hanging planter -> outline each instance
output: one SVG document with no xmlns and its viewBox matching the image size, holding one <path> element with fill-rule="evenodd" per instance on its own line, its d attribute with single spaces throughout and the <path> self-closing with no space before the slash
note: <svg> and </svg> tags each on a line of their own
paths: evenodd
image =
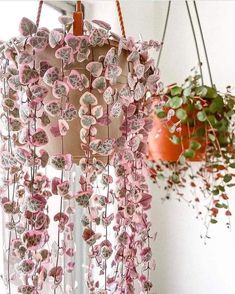
<svg viewBox="0 0 235 294">
<path fill-rule="evenodd" d="M 211 86 L 205 85 L 203 80 L 200 56 L 194 28 L 188 3 L 186 0 L 186 5 L 194 36 L 198 59 L 200 74 L 194 74 L 186 79 L 185 83 L 181 86 L 176 84 L 171 85 L 156 98 L 154 109 L 155 114 L 153 116 L 154 126 L 149 135 L 148 142 L 149 159 L 153 161 L 150 164 L 150 174 L 154 182 L 158 182 L 161 178 L 164 182 L 164 188 L 167 192 L 167 198 L 170 198 L 171 191 L 175 192 L 180 200 L 184 200 L 197 211 L 197 217 L 202 217 L 206 227 L 205 237 L 208 237 L 209 225 L 217 222 L 219 212 L 222 211 L 228 218 L 226 225 L 230 228 L 230 220 L 231 212 L 229 206 L 228 188 L 235 186 L 234 179 L 235 175 L 232 169 L 235 168 L 234 136 L 235 126 L 234 120 L 235 108 L 235 98 L 228 87 L 226 94 L 219 92 L 213 84 L 210 67 L 195 0 L 194 5 L 200 30 L 206 57 Z M 198 161 L 197 168 L 192 165 L 192 161 Z M 169 15 L 169 3 L 167 19 Z M 166 30 L 167 21 L 166 19 L 165 30 Z M 191 189 L 189 193 L 186 189 Z"/>
<path fill-rule="evenodd" d="M 121 18 L 123 38 L 111 32 L 111 27 L 103 21 L 84 22 L 84 32 L 82 36 L 77 36 L 69 32 L 74 20 L 70 17 L 64 16 L 59 18 L 62 27 L 51 31 L 39 27 L 39 16 L 36 24 L 27 18 L 22 19 L 20 25 L 21 36 L 2 43 L 0 48 L 1 78 L 1 115 L 3 128 L 1 134 L 2 145 L 0 157 L 3 179 L 1 186 L 1 203 L 8 221 L 6 226 L 9 231 L 8 264 L 14 263 L 16 273 L 20 280 L 19 293 L 42 293 L 47 282 L 55 293 L 60 289 L 65 273 L 73 271 L 75 265 L 73 244 L 75 203 L 85 209 L 80 224 L 84 226 L 82 237 L 89 247 L 87 283 L 90 293 L 134 293 L 137 280 L 143 293 L 148 293 L 152 286 L 148 272 L 155 267 L 149 242 L 155 237 L 150 234 L 151 225 L 147 213 L 151 206 L 151 198 L 146 181 L 147 167 L 145 160 L 147 135 L 151 127 L 150 113 L 152 96 L 157 95 L 160 86 L 159 73 L 149 55 L 150 50 L 160 48 L 156 41 L 135 41 L 131 36 L 126 39 Z M 79 190 L 73 193 L 70 182 L 65 178 L 65 173 L 78 161 L 82 172 Z M 49 198 L 56 194 L 60 203 L 59 211 L 53 216 L 48 213 Z M 50 246 L 51 236 L 48 231 L 51 222 L 57 223 L 56 241 Z M 60 177 L 48 177 L 45 170 L 48 165 L 60 172 Z M 6 281 L 9 294 L 14 274 L 8 271 Z M 64 268 L 61 256 L 66 256 L 67 263 Z M 81 21 L 75 12 L 75 23 Z M 70 292 L 74 290 L 74 285 L 68 285 Z M 109 241 L 110 233 L 114 237 L 114 242 Z M 114 182 L 117 189 L 111 187 Z M 120 16 L 120 7 L 117 1 Z M 41 11 L 42 0 L 39 9 Z"/>
</svg>

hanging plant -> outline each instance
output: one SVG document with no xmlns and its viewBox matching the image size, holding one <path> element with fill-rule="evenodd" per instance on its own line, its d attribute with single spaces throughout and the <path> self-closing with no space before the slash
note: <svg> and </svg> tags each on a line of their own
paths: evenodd
<svg viewBox="0 0 235 294">
<path fill-rule="evenodd" d="M 213 87 L 200 84 L 200 76 L 197 75 L 188 77 L 182 87 L 175 84 L 168 87 L 162 95 L 158 96 L 155 106 L 155 120 L 154 127 L 150 134 L 149 141 L 149 158 L 155 161 L 150 169 L 152 180 L 157 181 L 162 177 L 165 181 L 165 189 L 169 191 L 176 191 L 177 195 L 183 198 L 185 197 L 189 203 L 198 209 L 199 215 L 202 214 L 204 205 L 207 209 L 206 220 L 206 227 L 208 228 L 208 221 L 213 224 L 217 222 L 217 217 L 220 211 L 229 217 L 231 213 L 229 206 L 228 188 L 233 187 L 235 174 L 232 169 L 235 168 L 235 154 L 234 150 L 235 136 L 235 125 L 234 121 L 235 107 L 235 97 L 230 93 L 228 88 L 227 94 L 221 93 Z M 189 187 L 194 191 L 192 199 L 185 196 L 184 188 Z M 199 161 L 199 167 L 195 169 L 192 165 L 192 161 Z M 200 186 L 199 191 L 204 194 L 204 199 L 200 199 L 197 186 Z"/>
<path fill-rule="evenodd" d="M 148 272 L 155 267 L 149 242 L 155 237 L 150 234 L 151 225 L 147 213 L 151 206 L 151 196 L 146 182 L 147 166 L 145 160 L 147 135 L 152 126 L 150 117 L 152 96 L 157 95 L 161 85 L 158 71 L 149 55 L 149 50 L 160 48 L 156 41 L 136 41 L 132 38 L 120 37 L 110 31 L 110 26 L 102 21 L 85 22 L 85 31 L 83 36 L 76 36 L 68 32 L 74 19 L 65 15 L 58 19 L 63 27 L 50 31 L 45 28 L 41 28 L 29 19 L 23 18 L 20 23 L 21 36 L 2 43 L 0 47 L 1 79 L 1 120 L 2 124 L 0 162 L 2 170 L 1 203 L 8 220 L 5 225 L 9 232 L 9 245 L 7 249 L 8 271 L 6 279 L 9 294 L 14 274 L 10 270 L 10 262 L 14 263 L 15 270 L 20 280 L 19 293 L 41 293 L 45 284 L 49 281 L 54 292 L 60 287 L 66 272 L 71 272 L 75 266 L 73 238 L 74 232 L 73 214 L 75 202 L 85 210 L 80 223 L 84 226 L 82 237 L 89 246 L 89 259 L 87 278 L 87 283 L 90 293 L 134 293 L 137 280 L 143 293 L 149 293 L 152 286 Z M 73 194 L 70 183 L 65 177 L 65 173 L 70 170 L 77 157 L 83 174 L 80 179 L 80 189 Z M 49 198 L 56 194 L 60 203 L 59 211 L 53 216 L 49 214 Z M 51 247 L 51 237 L 48 231 L 52 222 L 58 223 L 56 240 Z M 61 173 L 60 177 L 47 177 L 45 169 L 49 165 Z M 64 267 L 60 257 L 65 255 L 67 263 Z M 109 240 L 111 234 L 114 242 Z M 68 205 L 66 211 L 63 204 Z M 69 289 L 73 289 L 74 285 L 70 285 Z M 117 184 L 117 189 L 111 186 Z M 77 147 L 76 142 L 82 145 Z"/>
</svg>

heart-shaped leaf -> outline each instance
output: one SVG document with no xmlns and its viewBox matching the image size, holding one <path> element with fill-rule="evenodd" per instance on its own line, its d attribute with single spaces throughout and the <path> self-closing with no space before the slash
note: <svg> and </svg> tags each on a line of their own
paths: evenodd
<svg viewBox="0 0 235 294">
<path fill-rule="evenodd" d="M 72 48 L 73 52 L 74 53 L 75 53 L 79 50 L 80 46 L 80 40 L 82 40 L 78 37 L 73 35 L 73 34 L 70 33 L 66 35 L 65 40 L 66 44 L 70 47 Z"/>
<path fill-rule="evenodd" d="M 20 89 L 22 86 L 20 80 L 19 75 L 13 75 L 15 76 L 11 76 L 8 80 L 8 83 L 11 89 L 13 89 L 15 91 L 21 90 Z"/>
<path fill-rule="evenodd" d="M 120 102 L 118 101 L 116 101 L 112 106 L 110 111 L 110 115 L 113 117 L 119 117 L 121 115 L 122 111 L 122 106 Z"/>
<path fill-rule="evenodd" d="M 110 81 L 111 84 L 115 84 L 117 82 L 117 78 L 121 75 L 122 71 L 121 67 L 120 67 L 116 65 L 109 65 L 106 67 L 105 74 L 105 78 Z"/>
<path fill-rule="evenodd" d="M 97 119 L 103 116 L 103 107 L 100 105 L 93 107 L 91 111 L 92 115 Z"/>
<path fill-rule="evenodd" d="M 98 92 L 103 93 L 106 88 L 106 81 L 105 77 L 102 76 L 97 78 L 92 82 L 92 86 L 93 88 L 98 90 Z"/>
<path fill-rule="evenodd" d="M 60 108 L 60 106 L 57 100 L 53 100 L 51 101 L 46 104 L 45 104 L 44 108 L 46 112 L 50 115 L 54 117 L 55 116 L 59 115 L 61 111 Z"/>
<path fill-rule="evenodd" d="M 63 46 L 65 47 L 62 47 L 56 50 L 55 54 L 56 58 L 61 59 L 63 61 L 64 65 L 70 64 L 70 63 L 74 61 L 73 53 L 73 49 L 72 48 L 68 46 Z"/>
<path fill-rule="evenodd" d="M 33 146 L 38 147 L 45 145 L 48 143 L 48 137 L 45 131 L 44 130 L 39 128 L 35 132 L 31 137 L 31 142 Z"/>
<path fill-rule="evenodd" d="M 38 50 L 39 52 L 44 50 L 46 47 L 48 43 L 48 42 L 47 38 L 38 36 L 33 36 L 35 37 L 31 37 L 28 41 L 29 43 L 37 53 Z"/>
<path fill-rule="evenodd" d="M 64 120 L 68 121 L 72 121 L 73 119 L 77 118 L 78 115 L 76 107 L 72 104 L 68 104 L 67 106 L 66 104 L 66 108 L 63 112 L 63 116 L 62 114 Z"/>
<path fill-rule="evenodd" d="M 139 58 L 140 56 L 138 51 L 136 50 L 134 50 L 134 52 L 133 50 L 127 58 L 127 61 L 130 62 L 137 62 L 135 61 L 139 60 Z"/>
<path fill-rule="evenodd" d="M 91 106 L 97 105 L 97 99 L 93 94 L 89 92 L 85 92 L 81 97 L 80 100 L 80 104 L 83 105 L 93 105 Z"/>
<path fill-rule="evenodd" d="M 143 83 L 138 82 L 135 88 L 134 93 L 134 98 L 137 102 L 138 101 L 145 95 L 145 87 Z"/>
<path fill-rule="evenodd" d="M 47 70 L 52 67 L 49 63 L 49 62 L 41 60 L 39 64 L 39 67 L 40 77 L 43 77 Z"/>
<path fill-rule="evenodd" d="M 92 22 L 96 24 L 102 28 L 103 28 L 109 31 L 110 29 L 111 31 L 111 26 L 107 23 L 103 21 L 99 20 L 92 20 Z"/>
<path fill-rule="evenodd" d="M 57 79 L 53 85 L 52 93 L 55 98 L 59 99 L 67 96 L 69 92 L 69 88 L 67 84 L 65 82 L 61 81 L 58 81 Z"/>
<path fill-rule="evenodd" d="M 117 48 L 113 47 L 111 48 L 110 48 L 106 54 L 104 61 L 104 66 L 107 67 L 109 65 L 117 65 L 118 63 L 118 58 L 117 54 L 116 49 Z"/>
<path fill-rule="evenodd" d="M 17 58 L 18 59 L 18 63 L 21 65 L 26 64 L 31 64 L 29 63 L 33 62 L 34 59 L 32 55 L 26 51 L 21 51 L 23 52 L 20 52 Z"/>
<path fill-rule="evenodd" d="M 58 18 L 60 23 L 63 25 L 66 25 L 64 26 L 72 24 L 74 20 L 73 21 L 73 17 L 64 15 L 63 15 Z"/>
<path fill-rule="evenodd" d="M 109 86 L 104 92 L 103 94 L 103 98 L 106 104 L 110 105 L 111 104 L 114 102 L 113 99 L 114 101 L 113 96 L 113 91 L 112 87 Z"/>
<path fill-rule="evenodd" d="M 34 34 L 35 32 L 36 34 L 37 28 L 34 22 L 33 22 L 27 18 L 25 17 L 23 17 L 20 22 L 19 28 L 20 32 L 23 36 L 27 36 L 26 37 Z"/>
<path fill-rule="evenodd" d="M 134 96 L 132 91 L 131 90 L 128 86 L 124 86 L 119 92 L 119 96 L 120 100 L 122 103 L 124 105 L 128 107 L 129 105 L 131 105 L 129 104 L 134 102 Z"/>
<path fill-rule="evenodd" d="M 96 124 L 96 120 L 93 116 L 89 115 L 83 115 L 81 119 L 81 124 L 83 128 L 88 129 L 93 125 Z"/>
<path fill-rule="evenodd" d="M 108 36 L 107 33 L 107 31 L 103 29 L 99 29 L 93 28 L 89 36 L 89 41 L 91 45 L 95 47 L 96 46 L 103 46 Z"/>
<path fill-rule="evenodd" d="M 33 96 L 34 101 L 36 99 L 38 102 L 43 100 L 47 95 L 48 93 L 48 89 L 46 87 L 39 85 L 33 85 L 35 86 L 31 86 L 30 89 L 31 92 Z"/>
<path fill-rule="evenodd" d="M 57 30 L 52 30 L 51 32 L 50 30 L 49 37 L 49 44 L 51 48 L 54 48 L 58 45 L 62 43 L 61 42 L 63 41 L 63 34 Z"/>
<path fill-rule="evenodd" d="M 142 64 L 138 64 L 135 68 L 135 73 L 138 79 L 141 79 L 144 75 L 145 70 L 145 66 Z"/>
<path fill-rule="evenodd" d="M 53 85 L 59 78 L 59 72 L 58 68 L 54 67 L 52 67 L 48 69 L 45 73 L 43 77 L 43 79 L 44 83 L 45 83 L 49 86 L 53 86 Z"/>
<path fill-rule="evenodd" d="M 64 120 L 63 119 L 59 119 L 58 122 L 60 134 L 61 136 L 65 136 L 67 133 L 69 129 L 69 127 L 68 123 Z"/>
<path fill-rule="evenodd" d="M 86 68 L 90 73 L 93 77 L 99 77 L 101 74 L 103 70 L 103 66 L 102 63 L 98 62 L 94 62 L 96 61 L 92 62 L 91 62 L 87 64 Z"/>
<path fill-rule="evenodd" d="M 25 65 L 20 66 L 19 71 L 19 79 L 22 84 L 27 85 L 34 83 L 39 79 L 39 76 L 36 70 L 31 68 L 29 65 L 25 64 Z"/>
</svg>

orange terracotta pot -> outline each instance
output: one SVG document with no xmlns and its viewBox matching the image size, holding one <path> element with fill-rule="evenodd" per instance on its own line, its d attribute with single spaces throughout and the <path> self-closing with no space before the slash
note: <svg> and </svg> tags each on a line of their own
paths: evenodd
<svg viewBox="0 0 235 294">
<path fill-rule="evenodd" d="M 186 124 L 181 124 L 181 132 L 170 133 L 169 126 L 173 124 L 179 120 L 175 117 L 172 117 L 168 124 L 157 117 L 156 114 L 152 114 L 153 123 L 153 127 L 148 137 L 148 159 L 154 161 L 161 160 L 166 161 L 173 162 L 178 160 L 183 151 L 189 147 L 188 128 Z M 195 157 L 189 160 L 192 161 L 200 161 L 204 159 L 206 146 L 205 141 L 201 141 L 202 146 L 196 153 Z M 174 135 L 181 136 L 182 140 L 182 144 L 175 144 L 169 139 Z M 194 128 L 190 128 L 190 133 L 194 132 L 201 126 L 199 125 Z"/>
</svg>

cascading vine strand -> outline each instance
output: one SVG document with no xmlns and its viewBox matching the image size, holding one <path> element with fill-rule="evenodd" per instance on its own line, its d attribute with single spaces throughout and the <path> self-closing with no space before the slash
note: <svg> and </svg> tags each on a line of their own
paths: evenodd
<svg viewBox="0 0 235 294">
<path fill-rule="evenodd" d="M 104 21 L 85 22 L 85 31 L 83 36 L 75 36 L 69 32 L 73 19 L 68 16 L 63 16 L 58 19 L 63 27 L 50 31 L 37 25 L 26 17 L 22 19 L 20 25 L 21 36 L 0 44 L 1 82 L 1 142 L 0 163 L 3 174 L 1 181 L 1 202 L 4 213 L 9 217 L 5 227 L 9 230 L 8 269 L 6 280 L 11 293 L 11 283 L 17 284 L 19 293 L 30 294 L 42 293 L 48 287 L 55 293 L 62 288 L 64 276 L 72 272 L 75 266 L 73 241 L 74 227 L 71 217 L 75 212 L 76 203 L 85 209 L 81 221 L 83 232 L 82 237 L 89 246 L 87 282 L 90 293 L 135 293 L 139 286 L 142 292 L 149 293 L 152 286 L 149 271 L 155 267 L 150 246 L 150 232 L 151 224 L 148 219 L 148 212 L 151 206 L 151 198 L 146 181 L 147 176 L 145 159 L 147 136 L 151 126 L 150 119 L 152 96 L 157 94 L 161 85 L 158 71 L 149 55 L 149 50 L 159 50 L 159 43 L 154 41 L 136 41 L 130 37 L 120 37 L 111 32 L 111 27 Z M 71 190 L 71 184 L 66 178 L 65 174 L 70 171 L 77 157 L 81 159 L 79 163 L 82 173 L 79 190 L 74 194 Z M 74 154 L 69 151 L 69 133 L 76 124 L 76 138 L 81 144 L 81 149 Z M 59 209 L 51 216 L 50 205 L 55 202 L 59 204 Z M 56 223 L 57 235 L 50 234 L 51 224 Z M 69 293 L 75 292 L 75 285 L 65 285 Z M 52 175 L 47 175 L 46 168 L 53 168 Z M 64 256 L 65 267 L 62 260 Z M 54 173 L 59 173 L 58 178 Z"/>
</svg>

